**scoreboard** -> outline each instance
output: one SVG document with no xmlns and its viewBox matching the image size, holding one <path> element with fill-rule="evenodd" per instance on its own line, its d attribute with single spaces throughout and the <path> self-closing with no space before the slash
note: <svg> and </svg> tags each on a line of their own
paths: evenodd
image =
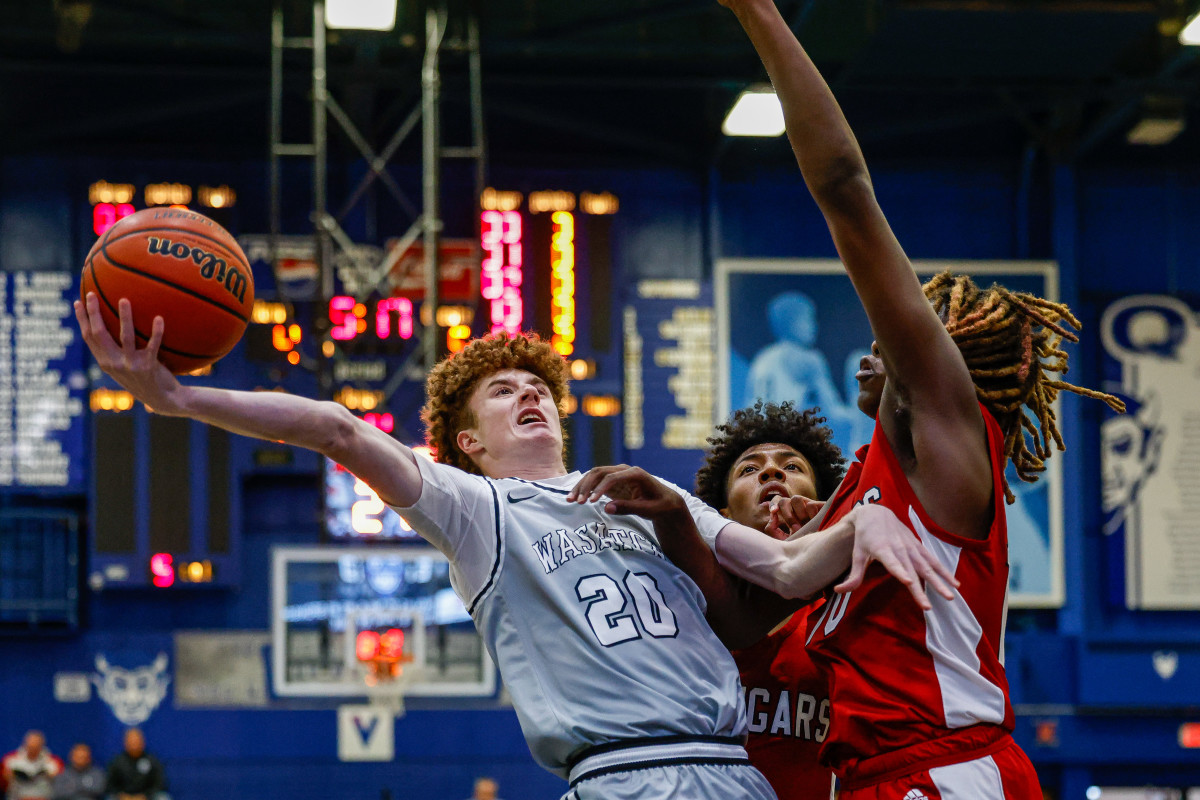
<svg viewBox="0 0 1200 800">
<path fill-rule="evenodd" d="M 74 275 L 55 271 L 28 271 L 24 272 L 0 272 L 0 489 L 41 493 L 80 493 L 85 489 L 84 454 L 84 410 L 87 402 L 83 344 L 73 316 Z"/>
<path fill-rule="evenodd" d="M 410 445 L 419 441 L 423 374 L 412 362 L 426 318 L 422 243 L 394 240 L 335 252 L 333 296 L 319 297 L 314 236 L 271 237 L 243 233 L 237 237 L 254 268 L 257 300 L 244 345 L 218 363 L 208 381 L 239 388 L 280 389 L 313 396 L 314 371 L 323 359 L 332 383 L 318 391 Z M 609 228 L 619 200 L 608 193 L 486 191 L 480 200 L 477 238 L 442 238 L 439 252 L 440 298 L 437 320 L 449 351 L 456 352 L 473 336 L 492 331 L 537 329 L 570 362 L 581 393 L 568 422 L 576 454 L 604 461 L 618 439 L 611 418 L 620 412 L 615 369 L 599 381 L 595 354 L 611 349 Z M 91 394 L 93 458 L 89 579 L 93 588 L 137 588 L 174 591 L 191 587 L 236 586 L 240 580 L 240 470 L 255 469 L 234 436 L 198 423 L 149 414 L 103 375 Z M 326 542 L 419 542 L 407 524 L 350 474 L 322 461 Z M 90 186 L 91 232 L 97 234 L 141 205 L 190 205 L 222 222 L 237 201 L 233 189 L 172 183 L 136 185 L 101 181 Z M 399 392 L 400 379 L 413 381 Z"/>
</svg>

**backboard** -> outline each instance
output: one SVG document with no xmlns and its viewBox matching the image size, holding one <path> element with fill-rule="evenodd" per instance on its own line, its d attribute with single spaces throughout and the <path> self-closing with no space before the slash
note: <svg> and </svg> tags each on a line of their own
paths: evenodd
<svg viewBox="0 0 1200 800">
<path fill-rule="evenodd" d="M 278 696 L 339 698 L 369 696 L 379 691 L 367 678 L 370 674 L 356 654 L 356 644 L 369 645 L 372 635 L 384 636 L 395 628 L 404 631 L 404 694 L 408 696 L 484 697 L 496 694 L 497 672 L 466 610 L 451 588 L 448 562 L 438 550 L 425 546 L 347 548 L 278 546 L 272 550 L 272 645 L 273 689 Z"/>
</svg>

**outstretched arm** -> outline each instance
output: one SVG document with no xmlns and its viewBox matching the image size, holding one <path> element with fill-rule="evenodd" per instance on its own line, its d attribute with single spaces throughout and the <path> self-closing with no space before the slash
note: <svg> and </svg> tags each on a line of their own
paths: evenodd
<svg viewBox="0 0 1200 800">
<path fill-rule="evenodd" d="M 992 480 L 984 425 L 977 404 L 974 384 L 960 353 L 925 296 L 915 272 L 878 205 L 863 154 L 833 94 L 771 0 L 722 0 L 738 17 L 766 67 L 783 107 L 787 131 L 804 179 L 827 222 L 838 251 L 872 325 L 892 390 L 904 398 L 911 412 L 912 450 L 920 470 L 909 478 L 937 520 L 953 530 L 967 532 L 990 507 Z M 950 500 L 950 514 L 944 513 L 938 494 L 952 486 L 970 509 L 963 515 L 959 501 Z M 879 416 L 891 443 L 896 446 L 896 423 L 885 413 Z"/>
<path fill-rule="evenodd" d="M 284 442 L 316 451 L 343 465 L 375 490 L 386 503 L 402 506 L 413 505 L 420 497 L 422 483 L 412 450 L 368 423 L 358 419 L 341 405 L 277 392 L 244 392 L 181 384 L 156 358 L 165 327 L 161 317 L 156 317 L 149 343 L 142 349 L 136 347 L 130 302 L 122 298 L 118 304 L 121 323 L 120 343 L 114 340 L 104 325 L 96 296 L 89 293 L 85 303 L 75 301 L 75 313 L 84 339 L 101 368 L 153 412 L 169 416 L 187 417 L 250 437 Z"/>
<path fill-rule="evenodd" d="M 750 529 L 733 524 L 723 529 L 717 539 L 717 556 L 720 563 L 741 577 L 785 596 L 793 596 L 804 587 L 813 569 L 812 562 L 826 563 L 844 554 L 849 541 L 849 575 L 833 589 L 840 593 L 851 591 L 861 584 L 867 565 L 876 560 L 906 586 L 922 609 L 931 609 L 923 584 L 927 582 L 945 599 L 953 599 L 958 582 L 953 573 L 926 549 L 886 506 L 868 503 L 859 506 L 825 530 L 802 537 L 781 541 L 754 534 Z"/>
<path fill-rule="evenodd" d="M 664 555 L 694 581 L 704 595 L 707 603 L 706 619 L 724 645 L 730 649 L 740 649 L 752 645 L 805 603 L 792 599 L 787 599 L 735 576 L 721 566 L 710 548 L 703 540 L 683 497 L 640 468 L 618 465 L 595 468 L 588 472 L 573 489 L 568 499 L 582 503 L 600 498 L 591 488 L 605 482 L 601 493 L 610 497 L 604 510 L 614 514 L 635 514 L 651 521 Z"/>
<path fill-rule="evenodd" d="M 779 596 L 804 601 L 820 592 L 850 568 L 850 576 L 836 589 L 847 592 L 859 583 L 869 561 L 878 561 L 907 586 L 922 609 L 931 607 L 921 582 L 929 581 L 939 593 L 952 600 L 955 577 L 886 509 L 881 509 L 887 516 L 854 512 L 826 530 L 782 541 L 735 522 L 728 523 L 716 537 L 716 554 L 721 566 Z M 680 531 L 699 538 L 682 497 L 642 469 L 620 465 L 591 469 L 572 490 L 567 499 L 580 503 L 593 502 L 609 497 L 604 509 L 609 513 L 640 515 L 656 523 L 656 532 L 669 530 L 675 536 Z M 688 548 L 689 565 L 703 580 L 718 582 L 713 566 L 697 556 L 693 548 Z M 718 598 L 731 599 L 728 589 L 718 589 Z M 682 527 L 681 506 L 690 523 Z M 777 615 L 763 633 L 783 618 Z"/>
<path fill-rule="evenodd" d="M 673 496 L 677 502 L 672 512 L 651 518 L 663 553 L 699 586 L 707 602 L 706 618 L 724 645 L 732 650 L 748 647 L 759 640 L 785 619 L 808 602 L 809 598 L 787 598 L 736 576 L 720 565 L 714 553 L 701 537 L 694 520 L 681 497 L 665 486 L 664 492 Z M 621 501 L 613 501 L 619 510 Z M 631 513 L 617 510 L 613 513 Z"/>
</svg>

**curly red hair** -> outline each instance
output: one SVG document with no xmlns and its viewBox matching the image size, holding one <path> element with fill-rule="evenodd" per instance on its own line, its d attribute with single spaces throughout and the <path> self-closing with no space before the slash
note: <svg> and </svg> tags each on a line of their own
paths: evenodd
<svg viewBox="0 0 1200 800">
<path fill-rule="evenodd" d="M 476 420 L 468 402 L 478 383 L 489 375 L 508 369 L 526 370 L 546 382 L 559 412 L 560 421 L 565 420 L 569 390 L 567 365 L 563 357 L 535 333 L 527 332 L 510 335 L 506 331 L 483 336 L 472 341 L 458 353 L 444 359 L 433 368 L 427 379 L 427 403 L 420 413 L 427 429 L 427 442 L 434 451 L 436 460 L 475 474 L 482 474 L 478 466 L 458 447 L 456 434 L 475 425 Z M 564 428 L 564 463 L 566 458 L 566 433 Z"/>
</svg>

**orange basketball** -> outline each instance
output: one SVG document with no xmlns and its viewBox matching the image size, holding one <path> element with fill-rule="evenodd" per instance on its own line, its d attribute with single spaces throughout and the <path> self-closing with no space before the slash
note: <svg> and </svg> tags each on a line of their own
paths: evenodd
<svg viewBox="0 0 1200 800">
<path fill-rule="evenodd" d="M 160 207 L 138 211 L 114 223 L 93 246 L 86 259 L 81 282 L 82 297 L 95 291 L 107 329 L 118 341 L 120 329 L 118 303 L 121 298 L 130 299 L 137 344 L 142 347 L 149 340 L 155 315 L 164 317 L 165 328 L 158 359 L 177 375 L 205 367 L 227 354 L 237 343 L 247 327 L 254 300 L 253 276 L 246 257 L 234 238 L 220 225 L 201 214 L 188 210 Z"/>
</svg>

